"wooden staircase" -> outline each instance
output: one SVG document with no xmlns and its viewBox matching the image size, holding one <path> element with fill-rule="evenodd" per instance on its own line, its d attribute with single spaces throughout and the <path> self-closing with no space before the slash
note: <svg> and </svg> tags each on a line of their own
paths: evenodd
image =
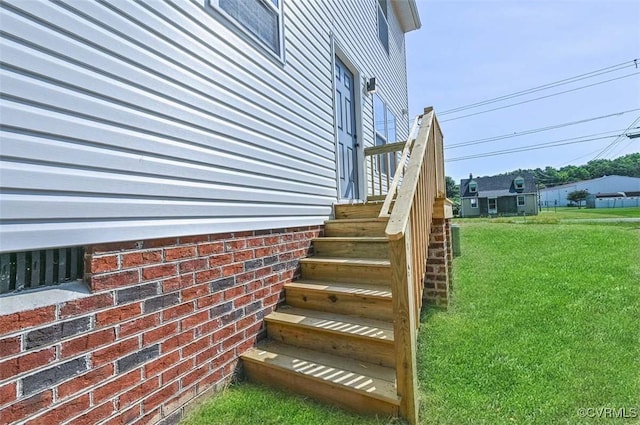
<svg viewBox="0 0 640 425">
<path fill-rule="evenodd" d="M 384 232 L 389 218 L 378 218 L 382 203 L 335 205 L 335 219 L 326 221 L 325 236 L 313 241 L 315 256 L 300 260 L 301 278 L 285 286 L 286 304 L 266 317 L 267 341 L 242 355 L 245 372 L 249 380 L 285 387 L 292 391 L 368 414 L 397 417 L 400 402 L 395 383 L 396 378 L 390 265 L 388 240 Z"/>
<path fill-rule="evenodd" d="M 418 385 L 416 359 L 417 330 L 423 298 L 432 220 L 451 218 L 451 203 L 444 197 L 445 187 L 442 133 L 432 108 L 427 108 L 415 121 L 407 141 L 364 148 L 365 166 L 367 170 L 367 199 L 385 201 L 335 206 L 335 219 L 325 221 L 325 236 L 313 241 L 315 256 L 300 260 L 301 278 L 285 286 L 286 304 L 266 317 L 267 341 L 241 355 L 248 379 L 281 387 L 362 413 L 402 417 L 412 425 L 418 423 Z M 387 170 L 396 168 L 392 176 L 382 174 L 386 162 Z"/>
</svg>

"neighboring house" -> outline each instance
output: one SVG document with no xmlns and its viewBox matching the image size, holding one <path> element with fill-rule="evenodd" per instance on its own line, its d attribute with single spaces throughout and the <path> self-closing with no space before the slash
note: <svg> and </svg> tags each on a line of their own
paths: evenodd
<svg viewBox="0 0 640 425">
<path fill-rule="evenodd" d="M 567 206 L 571 204 L 567 199 L 567 195 L 572 192 L 579 190 L 586 190 L 591 195 L 634 192 L 640 192 L 640 178 L 614 175 L 613 175 L 551 187 L 540 189 L 540 207 Z M 597 203 L 602 207 L 609 205 L 613 206 L 613 203 L 607 202 Z M 629 201 L 631 207 L 634 202 Z"/>
<path fill-rule="evenodd" d="M 409 131 L 405 33 L 421 27 L 415 0 L 178 0 L 135 2 L 63 2 L 5 0 L 0 7 L 2 25 L 0 219 L 0 353 L 0 415 L 5 423 L 28 421 L 61 423 L 73 418 L 85 423 L 178 420 L 181 406 L 208 390 L 222 388 L 233 376 L 240 353 L 252 346 L 263 331 L 262 319 L 282 299 L 283 285 L 292 279 L 313 238 L 321 235 L 334 203 L 366 199 L 363 148 L 406 138 Z"/>
<path fill-rule="evenodd" d="M 460 184 L 461 202 L 461 217 L 497 216 L 514 215 L 534 215 L 538 214 L 537 194 L 535 181 L 532 175 L 524 173 L 523 174 L 503 175 L 475 178 L 470 174 L 469 179 L 463 179 Z"/>
</svg>

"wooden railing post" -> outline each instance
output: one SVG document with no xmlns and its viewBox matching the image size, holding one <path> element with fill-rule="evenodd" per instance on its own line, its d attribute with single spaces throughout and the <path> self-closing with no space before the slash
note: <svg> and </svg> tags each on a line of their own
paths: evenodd
<svg viewBox="0 0 640 425">
<path fill-rule="evenodd" d="M 389 241 L 392 270 L 392 293 L 394 317 L 394 338 L 396 357 L 397 393 L 401 397 L 400 406 L 400 416 L 405 418 L 411 425 L 418 424 L 418 413 L 416 351 L 417 338 L 416 333 L 416 315 L 411 266 L 409 262 L 411 258 L 410 245 L 410 233 L 408 232 L 399 239 Z"/>
</svg>

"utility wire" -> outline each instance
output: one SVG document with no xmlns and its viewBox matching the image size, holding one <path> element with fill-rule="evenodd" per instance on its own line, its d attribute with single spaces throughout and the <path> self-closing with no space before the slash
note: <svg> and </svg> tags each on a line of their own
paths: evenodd
<svg viewBox="0 0 640 425">
<path fill-rule="evenodd" d="M 490 99 L 462 106 L 439 112 L 440 116 L 465 110 L 474 108 L 524 95 L 570 83 L 612 72 L 613 72 L 630 67 L 637 67 L 638 58 L 630 61 L 626 61 L 621 63 L 582 74 L 572 77 L 539 86 Z"/>
<path fill-rule="evenodd" d="M 620 115 L 631 112 L 639 111 L 640 107 L 635 109 L 594 117 L 576 121 L 570 122 L 529 130 L 485 138 L 445 145 L 444 149 L 453 149 L 466 146 L 481 144 L 512 138 L 519 137 L 540 132 L 556 129 L 588 122 Z"/>
<path fill-rule="evenodd" d="M 640 115 L 624 130 L 624 133 L 617 138 L 608 145 L 592 159 L 595 160 L 602 158 L 603 160 L 607 153 L 611 151 L 615 145 L 619 143 L 623 140 L 627 133 L 634 125 L 640 121 Z"/>
<path fill-rule="evenodd" d="M 601 81 L 587 85 L 543 96 L 507 105 L 473 113 L 452 118 L 444 120 L 440 120 L 440 123 L 457 120 L 486 113 L 511 107 L 559 95 L 568 93 L 587 88 L 606 83 L 618 80 L 640 74 L 640 72 L 635 72 L 630 74 Z"/>
<path fill-rule="evenodd" d="M 620 136 L 620 134 L 613 135 L 572 141 L 566 141 L 571 139 L 564 139 L 565 141 L 558 141 L 535 145 L 489 152 L 461 157 L 446 159 L 445 162 L 453 162 L 472 159 L 502 155 L 527 151 L 545 149 L 558 146 L 583 143 L 591 141 L 606 139 Z"/>
</svg>

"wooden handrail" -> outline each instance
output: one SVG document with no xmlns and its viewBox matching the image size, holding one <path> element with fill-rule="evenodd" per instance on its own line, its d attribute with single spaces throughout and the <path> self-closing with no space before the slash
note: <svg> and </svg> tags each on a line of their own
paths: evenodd
<svg viewBox="0 0 640 425">
<path fill-rule="evenodd" d="M 436 199 L 442 195 L 445 189 L 443 151 L 443 137 L 432 107 L 426 108 L 421 118 L 417 136 L 412 140 L 413 130 L 404 148 L 400 164 L 389 187 L 380 215 L 389 217 L 386 232 L 390 248 L 391 284 L 394 324 L 394 338 L 397 391 L 400 398 L 400 416 L 404 417 L 410 424 L 418 424 L 417 368 L 416 361 L 417 330 L 422 301 L 430 232 Z M 388 213 L 392 202 L 395 202 L 392 212 Z"/>
<path fill-rule="evenodd" d="M 368 156 L 392 152 L 402 151 L 406 143 L 405 141 L 369 147 L 365 148 L 364 151 L 365 156 Z"/>
</svg>

